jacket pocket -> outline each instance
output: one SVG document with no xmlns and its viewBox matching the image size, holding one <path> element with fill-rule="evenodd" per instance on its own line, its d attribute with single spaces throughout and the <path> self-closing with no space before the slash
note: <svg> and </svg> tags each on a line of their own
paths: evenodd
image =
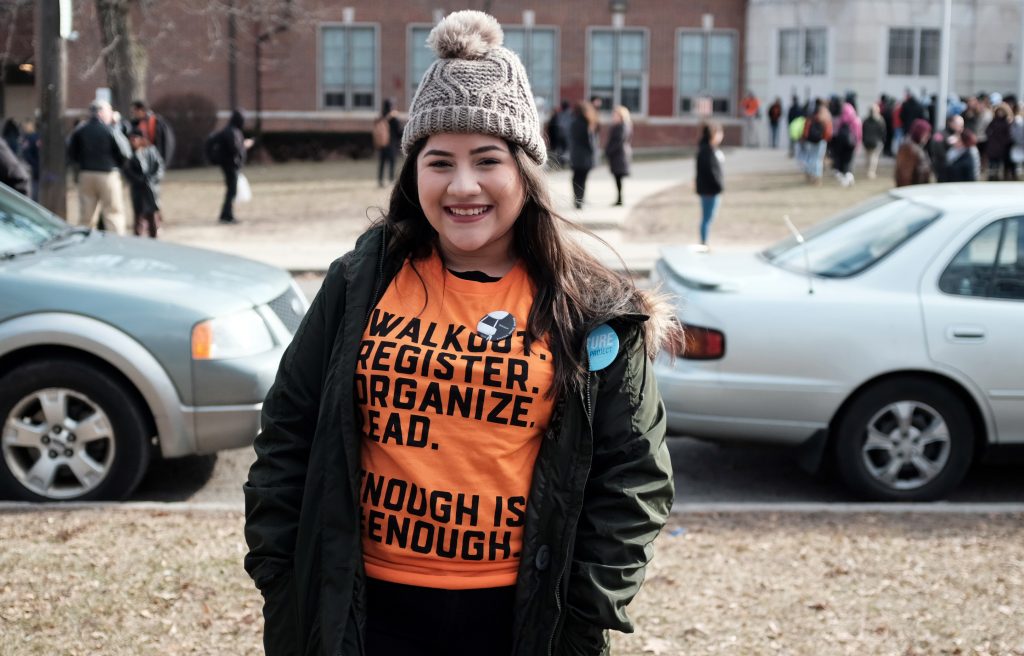
<svg viewBox="0 0 1024 656">
<path fill-rule="evenodd" d="M 295 600 L 294 578 L 290 573 L 278 577 L 270 582 L 268 586 L 261 591 L 264 598 L 263 614 L 264 618 L 264 648 L 267 656 L 298 656 L 304 652 L 301 638 Z"/>
</svg>

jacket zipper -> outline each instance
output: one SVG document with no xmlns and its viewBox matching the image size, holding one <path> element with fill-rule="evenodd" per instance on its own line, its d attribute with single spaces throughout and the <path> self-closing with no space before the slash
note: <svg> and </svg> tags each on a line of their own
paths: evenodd
<svg viewBox="0 0 1024 656">
<path fill-rule="evenodd" d="M 556 606 L 555 625 L 549 637 L 548 647 L 547 652 L 548 656 L 552 656 L 553 652 L 553 646 L 555 635 L 558 629 L 558 625 L 562 612 L 562 606 L 560 592 L 561 583 L 570 555 L 567 549 L 563 559 L 561 568 L 555 582 L 555 598 Z M 588 372 L 585 387 L 585 397 L 584 399 L 588 423 L 592 431 L 592 424 L 591 395 L 590 391 L 592 372 Z M 583 508 L 580 508 L 575 517 L 575 523 L 577 523 Z"/>
</svg>

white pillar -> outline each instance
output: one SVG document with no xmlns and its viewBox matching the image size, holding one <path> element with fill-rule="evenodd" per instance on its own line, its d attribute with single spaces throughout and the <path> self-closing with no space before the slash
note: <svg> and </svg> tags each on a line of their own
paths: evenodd
<svg viewBox="0 0 1024 656">
<path fill-rule="evenodd" d="M 945 127 L 946 117 L 947 97 L 949 93 L 951 26 L 952 0 L 944 0 L 943 15 L 943 22 L 940 39 L 941 39 L 939 68 L 939 87 L 936 102 L 934 131 L 938 132 Z"/>
<path fill-rule="evenodd" d="M 1024 0 L 1020 0 L 1020 37 L 1018 40 L 1017 49 L 1018 62 L 1019 66 L 1018 91 L 1017 96 L 1018 102 L 1024 102 Z"/>
</svg>

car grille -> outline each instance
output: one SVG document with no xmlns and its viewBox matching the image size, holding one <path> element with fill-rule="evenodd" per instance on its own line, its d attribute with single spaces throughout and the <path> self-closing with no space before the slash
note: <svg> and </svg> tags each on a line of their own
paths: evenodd
<svg viewBox="0 0 1024 656">
<path fill-rule="evenodd" d="M 304 305 L 294 288 L 289 287 L 282 295 L 270 301 L 268 305 L 275 314 L 289 331 L 294 334 L 298 327 L 304 314 Z"/>
</svg>

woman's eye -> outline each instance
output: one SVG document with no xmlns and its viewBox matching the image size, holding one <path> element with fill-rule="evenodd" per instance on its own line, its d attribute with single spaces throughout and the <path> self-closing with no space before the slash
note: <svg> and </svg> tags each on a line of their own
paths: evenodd
<svg viewBox="0 0 1024 656">
<path fill-rule="evenodd" d="M 428 163 L 428 167 L 435 168 L 442 168 L 449 167 L 452 165 L 448 162 L 443 160 L 435 160 L 435 161 Z"/>
<path fill-rule="evenodd" d="M 484 159 L 479 161 L 479 164 L 484 165 L 495 165 L 500 164 L 500 161 L 496 159 L 490 158 L 488 159 Z"/>
</svg>

